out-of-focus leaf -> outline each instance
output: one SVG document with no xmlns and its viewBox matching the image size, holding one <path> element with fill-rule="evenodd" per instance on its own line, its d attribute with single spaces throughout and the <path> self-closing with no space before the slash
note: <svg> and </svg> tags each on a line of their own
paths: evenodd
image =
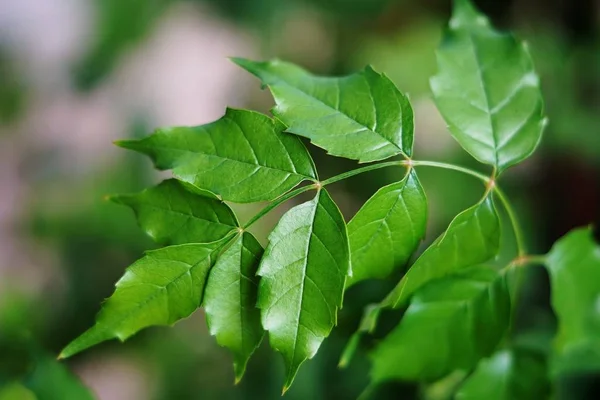
<svg viewBox="0 0 600 400">
<path fill-rule="evenodd" d="M 209 273 L 203 302 L 211 335 L 215 335 L 219 344 L 228 348 L 234 353 L 234 366 L 236 382 L 241 380 L 248 360 L 260 343 L 264 333 L 261 323 L 259 310 L 256 306 L 259 278 L 255 275 L 264 250 L 250 233 L 245 232 L 236 238 L 232 245 L 221 255 Z"/>
<path fill-rule="evenodd" d="M 5 385 L 0 385 L 0 400 L 37 400 L 35 394 L 19 382 L 12 382 Z"/>
<path fill-rule="evenodd" d="M 343 350 L 338 365 L 340 368 L 344 368 L 348 365 L 355 353 L 360 343 L 361 337 L 365 334 L 371 333 L 375 330 L 382 307 L 380 304 L 370 304 L 364 308 L 359 326 L 357 330 L 350 338 Z"/>
<path fill-rule="evenodd" d="M 437 52 L 439 73 L 431 79 L 431 86 L 436 103 L 454 138 L 479 161 L 492 165 L 501 170 L 518 163 L 532 154 L 540 141 L 543 129 L 547 122 L 544 116 L 542 97 L 537 76 L 527 47 L 510 35 L 496 32 L 490 25 L 488 19 L 474 8 L 469 0 L 456 0 L 453 15 L 443 41 Z"/>
<path fill-rule="evenodd" d="M 20 118 L 26 108 L 27 94 L 27 87 L 24 81 L 23 74 L 24 72 L 15 67 L 6 53 L 0 47 L 0 123 L 8 124 Z"/>
<path fill-rule="evenodd" d="M 521 349 L 500 350 L 489 358 L 481 361 L 471 376 L 463 383 L 456 396 L 456 400 L 521 400 L 544 399 L 548 398 L 549 390 L 546 361 L 540 355 Z"/>
<path fill-rule="evenodd" d="M 281 195 L 304 180 L 316 180 L 316 172 L 311 158 L 304 146 L 298 138 L 281 132 L 284 127 L 263 114 L 246 110 L 227 109 L 225 116 L 210 124 L 194 127 L 179 127 L 158 129 L 152 136 L 139 140 L 128 140 L 116 142 L 120 146 L 146 154 L 152 158 L 158 169 L 172 169 L 174 176 L 178 179 L 220 196 L 225 200 L 243 203 L 271 200 Z"/>
<path fill-rule="evenodd" d="M 172 244 L 201 243 L 211 242 L 219 240 L 238 226 L 238 222 L 232 210 L 220 200 L 195 194 L 188 190 L 178 181 L 174 179 L 169 179 L 152 188 L 147 189 L 137 194 L 112 196 L 111 200 L 117 203 L 126 205 L 132 208 L 136 214 L 140 226 L 155 240 L 160 243 Z"/>
<path fill-rule="evenodd" d="M 455 369 L 467 369 L 473 367 L 479 359 L 492 353 L 502 337 L 510 322 L 510 297 L 504 273 L 498 273 L 495 269 L 484 266 L 476 266 L 460 271 L 455 274 L 429 283 L 416 292 L 404 316 L 396 328 L 381 341 L 372 354 L 373 366 L 371 375 L 374 382 L 378 383 L 393 379 L 410 380 L 428 380 L 440 378 Z"/>
<path fill-rule="evenodd" d="M 261 79 L 270 89 L 277 104 L 272 112 L 288 126 L 287 131 L 309 138 L 316 145 L 326 150 L 330 154 L 366 162 L 381 160 L 399 154 L 410 156 L 412 151 L 414 124 L 412 108 L 408 100 L 385 75 L 379 74 L 369 67 L 361 72 L 343 77 L 321 77 L 315 76 L 295 65 L 277 60 L 266 62 L 255 62 L 243 59 L 233 59 L 236 63 Z"/>
<path fill-rule="evenodd" d="M 123 341 L 142 329 L 154 325 L 170 325 L 188 316 L 200 305 L 208 272 L 225 241 L 207 244 L 189 244 L 177 245 L 147 252 L 145 256 L 130 266 L 122 278 L 117 282 L 114 294 L 106 301 L 97 317 L 95 325 L 70 343 L 60 354 L 60 358 L 69 357 L 101 342 L 114 338 Z"/>
<path fill-rule="evenodd" d="M 366 279 L 376 278 L 383 279 L 390 275 L 395 269 L 404 265 L 408 260 L 425 234 L 427 215 L 427 199 L 415 172 L 411 170 L 403 180 L 386 186 L 377 191 L 365 204 L 348 224 L 348 230 L 351 252 L 352 276 L 348 282 L 348 286 Z"/>
<path fill-rule="evenodd" d="M 24 385 L 34 393 L 37 399 L 42 400 L 93 400 L 95 397 L 89 388 L 88 388 L 62 364 L 53 358 L 45 354 L 35 354 L 35 367 L 31 372 L 23 381 Z M 14 399 L 21 399 L 17 397 Z"/>
<path fill-rule="evenodd" d="M 385 306 L 395 307 L 402 306 L 418 289 L 431 280 L 451 274 L 461 269 L 488 261 L 498 253 L 500 242 L 500 224 L 491 195 L 487 195 L 481 202 L 458 214 L 450 224 L 447 230 L 418 258 L 398 284 L 383 302 Z"/>
<path fill-rule="evenodd" d="M 97 85 L 101 79 L 111 72 L 123 53 L 129 49 L 131 45 L 135 44 L 151 31 L 159 17 L 163 14 L 168 5 L 178 0 L 97 0 L 93 2 L 97 6 L 96 15 L 96 23 L 92 25 L 97 29 L 92 36 L 94 40 L 89 49 L 76 66 L 74 73 L 74 81 L 81 89 L 88 90 Z"/>
<path fill-rule="evenodd" d="M 591 229 L 587 228 L 580 228 L 572 231 L 555 243 L 547 258 L 547 266 L 551 280 L 552 295 L 551 301 L 559 323 L 559 328 L 555 343 L 557 354 L 553 368 L 557 372 L 578 371 L 600 371 L 600 246 L 594 240 Z"/>
<path fill-rule="evenodd" d="M 343 216 L 325 189 L 321 189 L 313 200 L 292 208 L 281 219 L 269 237 L 269 243 L 260 265 L 258 273 L 260 277 L 258 306 L 261 310 L 262 325 L 269 333 L 269 340 L 272 347 L 282 353 L 286 366 L 285 392 L 292 383 L 300 365 L 306 360 L 312 358 L 337 321 L 337 310 L 341 307 L 345 280 L 350 268 L 348 236 Z"/>
</svg>

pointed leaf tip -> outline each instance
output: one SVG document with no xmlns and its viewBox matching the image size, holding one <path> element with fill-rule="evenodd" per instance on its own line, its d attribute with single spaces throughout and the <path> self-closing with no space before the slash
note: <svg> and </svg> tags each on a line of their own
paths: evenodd
<svg viewBox="0 0 600 400">
<path fill-rule="evenodd" d="M 345 223 L 341 213 L 325 189 L 320 189 L 314 199 L 293 208 L 286 213 L 269 236 L 269 244 L 261 261 L 258 273 L 261 276 L 257 306 L 261 309 L 262 326 L 268 331 L 270 345 L 281 353 L 285 361 L 286 371 L 285 389 L 291 385 L 300 366 L 303 362 L 313 357 L 334 326 L 338 310 L 342 303 L 344 283 L 349 267 L 349 248 Z"/>
<path fill-rule="evenodd" d="M 290 190 L 304 180 L 311 180 L 317 176 L 311 157 L 301 141 L 294 136 L 284 134 L 268 116 L 257 112 L 228 108 L 224 116 L 214 122 L 199 126 L 182 126 L 156 130 L 154 134 L 137 141 L 119 141 L 119 145 L 148 155 L 153 161 L 156 168 L 162 170 L 171 170 L 176 178 L 206 192 L 210 192 L 227 201 L 246 203 L 272 200 Z"/>
<path fill-rule="evenodd" d="M 122 148 L 129 149 L 133 149 L 135 148 L 135 144 L 139 141 L 137 140 L 123 139 L 119 140 L 116 140 L 112 142 L 115 145 Z"/>
<path fill-rule="evenodd" d="M 155 186 L 134 194 L 121 194 L 111 196 L 111 200 L 115 203 L 130 207 L 136 215 L 140 227 L 151 237 L 156 241 L 163 244 L 207 243 L 220 240 L 237 227 L 238 221 L 232 210 L 222 201 L 202 195 L 190 190 L 189 185 L 183 184 L 175 179 L 168 179 Z"/>
<path fill-rule="evenodd" d="M 215 254 L 224 243 L 188 244 L 167 247 L 147 252 L 145 256 L 130 266 L 123 277 L 117 283 L 113 295 L 103 303 L 103 307 L 96 319 L 96 324 L 66 346 L 60 354 L 61 358 L 69 357 L 107 340 L 115 338 L 123 341 L 146 327 L 159 325 L 168 326 L 189 315 L 199 307 L 208 272 L 213 263 Z M 177 291 L 167 289 L 171 287 L 177 288 Z"/>
<path fill-rule="evenodd" d="M 236 384 L 242 379 L 248 361 L 260 344 L 264 335 L 264 331 L 260 322 L 260 310 L 255 307 L 259 280 L 256 276 L 256 271 L 263 253 L 263 249 L 256 239 L 249 232 L 242 232 L 220 256 L 210 272 L 203 300 L 207 321 L 211 335 L 215 335 L 218 343 L 231 351 L 234 356 L 234 371 Z"/>
</svg>

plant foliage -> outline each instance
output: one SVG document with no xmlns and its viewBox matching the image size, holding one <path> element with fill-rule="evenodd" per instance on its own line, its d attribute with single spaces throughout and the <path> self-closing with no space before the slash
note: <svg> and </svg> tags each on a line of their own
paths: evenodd
<svg viewBox="0 0 600 400">
<path fill-rule="evenodd" d="M 476 159 L 493 167 L 489 176 L 454 165 L 412 159 L 414 117 L 409 99 L 384 75 L 369 68 L 345 77 L 318 77 L 292 64 L 277 60 L 260 62 L 234 58 L 234 62 L 258 77 L 275 98 L 274 119 L 254 111 L 227 109 L 223 118 L 203 126 L 164 128 L 141 140 L 118 141 L 117 145 L 148 155 L 159 170 L 171 170 L 174 177 L 138 194 L 113 196 L 111 200 L 132 208 L 142 229 L 165 248 L 151 251 L 128 268 L 97 317 L 96 324 L 67 346 L 60 355 L 66 358 L 110 338 L 126 339 L 142 329 L 154 325 L 171 325 L 203 306 L 211 335 L 233 353 L 236 381 L 241 380 L 250 357 L 266 334 L 271 347 L 282 354 L 286 369 L 284 392 L 291 386 L 301 364 L 313 357 L 335 326 L 346 288 L 366 280 L 386 279 L 395 273 L 403 274 L 395 288 L 381 302 L 367 306 L 362 323 L 343 354 L 341 365 L 346 365 L 360 345 L 360 336 L 374 332 L 382 309 L 403 311 L 401 321 L 371 350 L 372 386 L 390 380 L 431 382 L 461 370 L 467 375 L 454 394 L 460 399 L 523 399 L 544 397 L 548 394 L 547 364 L 555 375 L 569 370 L 600 370 L 600 249 L 588 229 L 577 229 L 560 240 L 546 257 L 527 255 L 516 217 L 497 180 L 502 172 L 531 155 L 540 141 L 546 120 L 539 83 L 526 45 L 509 34 L 497 32 L 468 0 L 456 0 L 453 15 L 437 53 L 439 72 L 430 80 L 433 97 L 453 137 Z M 546 264 L 552 280 L 552 302 L 560 326 L 550 358 L 513 345 L 510 331 L 518 288 L 508 275 L 531 264 Z M 480 201 L 458 214 L 436 240 L 416 258 L 414 254 L 425 234 L 428 211 L 427 200 L 416 171 L 422 165 L 464 172 L 484 182 L 485 189 Z M 402 179 L 378 190 L 347 224 L 326 186 L 358 173 L 386 167 L 397 169 Z M 300 135 L 331 154 L 365 163 L 398 157 L 390 161 L 373 163 L 322 181 Z M 314 191 L 313 199 L 287 210 L 269 236 L 265 250 L 247 229 L 273 208 L 306 191 Z M 502 229 L 496 205 L 506 210 L 517 240 L 518 253 L 509 265 L 497 265 Z M 266 201 L 270 204 L 243 225 L 225 201 L 239 203 Z"/>
</svg>

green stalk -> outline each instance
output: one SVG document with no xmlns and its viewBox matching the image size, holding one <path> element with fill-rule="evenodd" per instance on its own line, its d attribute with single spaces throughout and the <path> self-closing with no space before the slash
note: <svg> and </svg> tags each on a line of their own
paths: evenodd
<svg viewBox="0 0 600 400">
<path fill-rule="evenodd" d="M 523 237 L 523 233 L 520 224 L 512 206 L 507 197 L 497 185 L 493 179 L 473 170 L 459 166 L 451 164 L 433 161 L 419 160 L 402 160 L 373 164 L 342 173 L 315 184 L 302 187 L 291 191 L 275 200 L 259 212 L 244 225 L 242 229 L 247 229 L 266 214 L 286 201 L 300 194 L 310 190 L 319 188 L 348 178 L 366 172 L 388 167 L 396 167 L 401 166 L 410 168 L 424 166 L 439 168 L 457 171 L 474 177 L 485 183 L 489 190 L 493 190 L 497 195 L 504 207 L 511 222 L 517 244 L 518 256 L 523 257 L 526 253 L 525 243 Z"/>
<path fill-rule="evenodd" d="M 349 171 L 343 173 L 332 177 L 321 182 L 321 185 L 324 186 L 334 183 L 353 176 L 366 172 L 382 168 L 394 166 L 407 166 L 407 161 L 393 161 L 389 162 L 386 162 L 369 165 Z"/>
<path fill-rule="evenodd" d="M 467 168 L 461 167 L 456 165 L 439 162 L 431 161 L 420 161 L 412 160 L 410 161 L 404 161 L 405 164 L 412 164 L 412 166 L 427 166 L 434 167 L 462 172 L 462 173 L 473 176 L 481 180 L 487 184 L 490 182 L 490 178 L 482 174 Z"/>
<path fill-rule="evenodd" d="M 525 243 L 523 237 L 523 233 L 519 221 L 515 212 L 510 202 L 507 197 L 501 189 L 495 185 L 494 190 L 496 194 L 502 203 L 511 222 L 515 236 L 517 247 L 518 257 L 524 257 L 526 254 L 526 250 Z"/>
<path fill-rule="evenodd" d="M 272 210 L 274 209 L 288 200 L 302 193 L 306 192 L 310 190 L 318 189 L 321 186 L 318 184 L 313 184 L 298 188 L 287 193 L 277 198 L 251 218 L 251 219 L 241 228 L 245 230 L 247 229 L 256 222 Z"/>
</svg>

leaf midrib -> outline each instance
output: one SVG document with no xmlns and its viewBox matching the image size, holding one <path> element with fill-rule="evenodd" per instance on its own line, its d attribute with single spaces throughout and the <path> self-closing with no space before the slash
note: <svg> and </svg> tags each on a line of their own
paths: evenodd
<svg viewBox="0 0 600 400">
<path fill-rule="evenodd" d="M 238 163 L 267 169 L 290 175 L 294 175 L 302 177 L 310 180 L 314 179 L 313 177 L 300 173 L 295 170 L 295 165 L 291 164 L 295 171 L 290 171 L 265 165 L 259 164 L 254 164 L 246 161 L 228 158 L 214 154 L 205 153 L 197 151 L 193 151 L 174 147 L 169 147 L 162 145 L 143 145 L 141 146 L 152 150 L 156 149 L 158 150 L 175 151 L 188 154 L 196 156 L 214 157 L 225 161 L 234 162 Z M 169 169 L 173 169 L 178 167 L 185 163 L 178 162 L 174 162 L 172 167 L 167 168 Z"/>
<path fill-rule="evenodd" d="M 304 291 L 305 283 L 307 276 L 307 270 L 309 262 L 310 251 L 310 247 L 312 240 L 312 236 L 314 231 L 314 227 L 316 215 L 320 199 L 322 193 L 320 190 L 314 201 L 313 215 L 312 215 L 310 227 L 308 234 L 308 238 L 305 252 L 307 257 L 304 259 L 303 268 L 302 281 L 300 285 L 300 301 L 298 310 L 297 317 L 296 331 L 294 339 L 294 347 L 292 355 L 292 367 L 294 363 L 296 358 L 296 354 L 300 325 L 303 301 L 304 301 Z M 288 374 L 288 380 L 290 378 L 289 374 L 294 373 L 295 368 L 291 368 Z"/>
<path fill-rule="evenodd" d="M 192 272 L 206 259 L 206 257 L 201 259 L 193 265 L 188 264 L 182 261 L 170 260 L 170 261 L 184 264 L 190 266 L 188 270 L 180 274 L 172 280 L 163 286 L 159 285 L 155 285 L 159 290 L 155 291 L 152 295 L 147 297 L 142 303 L 137 303 L 135 307 L 129 310 L 130 311 L 116 321 L 118 322 L 111 324 L 114 326 L 119 324 L 125 320 L 132 315 L 136 311 L 144 307 L 149 303 L 155 299 L 162 290 L 167 290 L 167 302 L 169 302 L 168 291 L 169 287 L 180 279 L 187 275 L 192 276 Z M 168 310 L 168 317 L 169 321 L 172 313 Z M 147 282 L 140 282 L 141 285 L 148 284 Z M 209 254 L 207 258 L 208 258 L 210 263 L 211 254 Z"/>
<path fill-rule="evenodd" d="M 488 91 L 484 80 L 482 68 L 482 64 L 480 58 L 479 53 L 474 42 L 473 33 L 468 33 L 467 36 L 471 45 L 471 49 L 477 65 L 477 75 L 484 98 L 485 102 L 486 112 L 493 142 L 494 164 L 498 165 L 499 162 L 498 157 L 498 142 L 497 133 L 493 121 L 492 109 L 490 107 L 490 100 Z"/>
<path fill-rule="evenodd" d="M 349 115 L 342 111 L 326 103 L 322 100 L 312 95 L 301 89 L 294 86 L 286 80 L 279 75 L 273 74 L 278 80 L 282 82 L 288 87 L 292 89 L 297 91 L 307 97 L 315 100 L 326 107 L 342 115 L 353 122 L 362 127 L 373 134 L 383 139 L 394 147 L 400 151 L 400 154 L 405 154 L 402 148 L 379 132 L 373 130 Z M 373 103 L 374 110 L 376 110 L 376 106 L 373 97 L 371 93 L 371 88 L 368 82 L 367 83 L 365 79 L 366 84 L 370 91 L 370 96 Z M 266 85 L 270 86 L 273 84 L 268 84 Z M 377 124 L 376 120 L 374 124 Z"/>
<path fill-rule="evenodd" d="M 236 228 L 236 225 L 231 225 L 227 223 L 223 223 L 217 216 L 218 221 L 212 221 L 208 219 L 202 218 L 192 213 L 187 214 L 184 212 L 178 211 L 149 203 L 140 201 L 138 201 L 138 204 L 145 206 L 149 208 L 154 209 L 173 214 L 178 215 L 185 217 L 189 220 L 189 219 L 203 221 L 209 224 L 214 225 L 218 225 L 231 228 Z"/>
<path fill-rule="evenodd" d="M 365 253 L 369 250 L 371 246 L 373 241 L 379 236 L 383 225 L 387 224 L 387 220 L 392 212 L 397 206 L 403 191 L 404 186 L 397 191 L 399 192 L 394 201 L 394 203 L 387 211 L 385 216 L 375 221 L 378 225 L 376 231 L 372 234 L 367 243 L 355 250 L 358 252 L 357 256 L 360 261 L 365 257 Z M 387 236 L 391 244 L 389 245 L 393 248 L 393 243 L 391 239 L 391 232 L 388 227 L 389 234 Z M 405 210 L 408 214 L 405 203 L 403 203 Z M 358 229 L 352 233 L 359 232 Z M 367 250 L 362 250 L 367 247 Z M 411 227 L 412 225 L 412 219 L 411 221 Z M 353 235 L 349 235 L 350 237 Z"/>
</svg>

